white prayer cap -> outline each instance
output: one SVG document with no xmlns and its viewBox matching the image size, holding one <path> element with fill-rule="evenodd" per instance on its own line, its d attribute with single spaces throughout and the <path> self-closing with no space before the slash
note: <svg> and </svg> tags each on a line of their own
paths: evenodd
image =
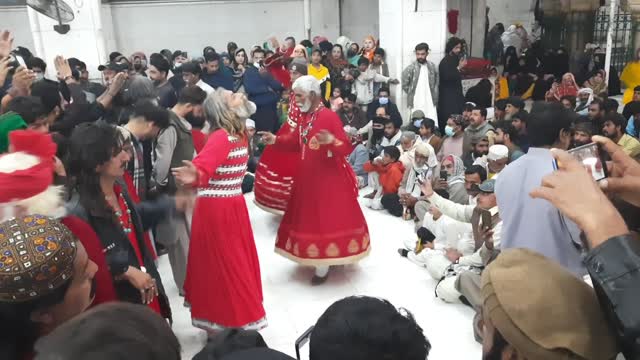
<svg viewBox="0 0 640 360">
<path fill-rule="evenodd" d="M 492 161 L 508 158 L 509 151 L 508 148 L 504 145 L 494 145 L 489 148 L 488 159 L 489 160 L 494 160 Z"/>
<path fill-rule="evenodd" d="M 255 129 L 255 121 L 251 119 L 246 119 L 246 128 L 251 128 Z"/>
</svg>

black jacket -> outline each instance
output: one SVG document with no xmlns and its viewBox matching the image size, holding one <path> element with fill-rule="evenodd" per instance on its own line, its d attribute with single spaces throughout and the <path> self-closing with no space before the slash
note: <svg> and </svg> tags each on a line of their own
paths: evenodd
<svg viewBox="0 0 640 360">
<path fill-rule="evenodd" d="M 380 105 L 379 100 L 375 100 L 367 106 L 367 120 L 369 121 L 373 120 L 376 116 L 376 110 L 381 107 L 385 108 L 387 114 L 394 123 L 397 128 L 401 128 L 403 124 L 403 120 L 396 104 L 389 101 L 386 105 Z"/>
<path fill-rule="evenodd" d="M 626 359 L 638 359 L 640 355 L 640 250 L 640 240 L 634 236 L 630 234 L 612 238 L 590 251 L 585 260 L 586 267 L 590 275 L 601 306 L 613 328 L 617 330 L 617 335 L 623 350 Z"/>
<path fill-rule="evenodd" d="M 171 198 L 162 196 L 153 201 L 143 201 L 135 205 L 123 185 L 123 194 L 131 212 L 131 216 L 138 241 L 139 248 L 142 254 L 144 265 L 138 262 L 134 249 L 128 237 L 117 223 L 110 217 L 100 216 L 86 210 L 76 194 L 67 205 L 67 209 L 70 213 L 83 219 L 93 228 L 101 242 L 105 253 L 105 257 L 111 273 L 114 278 L 122 275 L 130 265 L 139 269 L 144 266 L 147 273 L 155 279 L 158 287 L 160 306 L 164 317 L 171 319 L 171 309 L 163 287 L 161 279 L 149 249 L 143 244 L 144 233 L 165 219 L 175 211 L 175 204 Z M 119 300 L 138 304 L 142 303 L 140 292 L 127 281 L 114 281 L 114 286 Z"/>
</svg>

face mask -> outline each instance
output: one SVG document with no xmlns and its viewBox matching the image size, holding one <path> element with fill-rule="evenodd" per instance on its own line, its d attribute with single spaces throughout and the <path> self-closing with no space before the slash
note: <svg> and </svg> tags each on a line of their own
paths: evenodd
<svg viewBox="0 0 640 360">
<path fill-rule="evenodd" d="M 423 120 L 421 119 L 417 119 L 419 120 L 414 120 L 413 124 L 415 128 L 420 128 Z"/>
<path fill-rule="evenodd" d="M 182 65 L 182 63 L 175 63 L 174 66 L 174 68 L 180 68 Z"/>
<path fill-rule="evenodd" d="M 445 135 L 451 137 L 453 137 L 455 134 L 453 127 L 452 127 L 448 125 L 445 128 Z"/>
<path fill-rule="evenodd" d="M 35 73 L 35 79 L 33 80 L 37 81 L 41 81 L 44 80 L 44 74 L 42 73 L 37 73 L 36 75 Z"/>
<path fill-rule="evenodd" d="M 379 99 L 379 103 L 382 105 L 387 105 L 389 102 L 389 98 L 387 97 L 380 97 Z"/>
</svg>

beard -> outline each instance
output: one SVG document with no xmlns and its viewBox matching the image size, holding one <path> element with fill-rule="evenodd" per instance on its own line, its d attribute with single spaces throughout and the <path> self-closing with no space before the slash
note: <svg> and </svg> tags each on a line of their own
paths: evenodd
<svg viewBox="0 0 640 360">
<path fill-rule="evenodd" d="M 242 119 L 246 119 L 248 118 L 255 113 L 257 109 L 256 104 L 248 100 L 243 103 L 245 104 L 233 109 L 233 111 L 238 117 Z"/>
<path fill-rule="evenodd" d="M 306 99 L 304 103 L 300 105 L 299 106 L 300 111 L 303 113 L 307 113 L 310 109 L 312 105 L 312 102 L 308 99 Z"/>
<path fill-rule="evenodd" d="M 417 58 L 417 62 L 421 64 L 425 64 L 427 60 L 422 58 L 418 59 Z"/>
</svg>

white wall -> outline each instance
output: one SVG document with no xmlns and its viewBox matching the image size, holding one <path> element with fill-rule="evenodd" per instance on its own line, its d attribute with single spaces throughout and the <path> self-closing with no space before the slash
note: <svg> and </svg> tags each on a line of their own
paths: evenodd
<svg viewBox="0 0 640 360">
<path fill-rule="evenodd" d="M 341 22 L 341 26 L 342 34 L 361 45 L 365 37 L 372 34 L 377 40 L 379 37 L 379 10 L 377 1 L 365 0 L 340 0 Z M 380 45 L 385 48 L 384 44 Z"/>
<path fill-rule="evenodd" d="M 488 8 L 490 6 L 489 19 L 489 29 L 499 22 L 503 23 L 506 28 L 515 23 L 521 23 L 529 32 L 534 18 L 533 7 L 534 9 L 535 0 L 519 0 L 515 1 L 511 0 L 486 0 Z"/>
<path fill-rule="evenodd" d="M 27 6 L 13 6 L 11 7 L 4 7 L 0 8 L 0 29 L 5 30 L 10 30 L 13 34 L 15 39 L 14 44 L 17 46 L 23 46 L 29 48 L 32 52 L 34 48 L 34 43 L 29 24 L 29 19 L 27 13 Z"/>
</svg>

